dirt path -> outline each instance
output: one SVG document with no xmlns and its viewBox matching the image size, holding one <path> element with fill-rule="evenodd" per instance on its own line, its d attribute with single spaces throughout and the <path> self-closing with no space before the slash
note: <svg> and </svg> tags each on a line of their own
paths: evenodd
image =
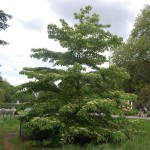
<svg viewBox="0 0 150 150">
<path fill-rule="evenodd" d="M 126 116 L 126 118 L 139 119 L 150 120 L 150 117 L 145 117 L 133 116 Z M 119 115 L 111 115 L 114 117 L 119 117 Z"/>
<path fill-rule="evenodd" d="M 17 137 L 17 133 L 15 132 L 10 132 L 12 133 L 7 133 L 4 139 L 5 150 L 15 150 L 13 145 L 11 141 L 16 135 Z"/>
</svg>

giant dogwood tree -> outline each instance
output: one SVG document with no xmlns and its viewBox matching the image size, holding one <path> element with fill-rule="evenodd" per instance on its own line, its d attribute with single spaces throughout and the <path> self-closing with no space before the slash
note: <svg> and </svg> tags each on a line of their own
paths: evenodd
<svg viewBox="0 0 150 150">
<path fill-rule="evenodd" d="M 114 49 L 120 44 L 122 39 L 110 33 L 107 29 L 111 25 L 106 25 L 100 24 L 99 15 L 90 13 L 92 6 L 88 6 L 79 10 L 81 12 L 73 14 L 77 24 L 69 25 L 65 20 L 61 19 L 61 28 L 54 24 L 48 25 L 48 36 L 49 38 L 59 42 L 62 47 L 65 48 L 65 52 L 57 52 L 43 48 L 36 49 L 32 49 L 32 57 L 53 63 L 55 65 L 66 66 L 66 69 L 42 68 L 43 67 L 35 68 L 25 68 L 20 73 L 29 77 L 27 78 L 33 78 L 36 80 L 20 85 L 20 88 L 25 89 L 29 92 L 35 93 L 36 99 L 29 114 L 26 117 L 26 138 L 36 141 L 41 144 L 46 145 L 55 146 L 74 143 L 80 144 L 91 143 L 118 142 L 126 139 L 131 136 L 129 131 L 127 119 L 120 117 L 116 118 L 112 117 L 112 114 L 119 113 L 122 107 L 121 97 L 116 94 L 111 94 L 118 90 L 122 89 L 125 80 L 129 78 L 129 76 L 125 69 L 114 66 L 110 66 L 109 68 L 100 68 L 100 65 L 106 61 L 106 57 L 102 53 L 107 50 Z M 89 72 L 85 72 L 87 67 L 93 69 Z"/>
</svg>

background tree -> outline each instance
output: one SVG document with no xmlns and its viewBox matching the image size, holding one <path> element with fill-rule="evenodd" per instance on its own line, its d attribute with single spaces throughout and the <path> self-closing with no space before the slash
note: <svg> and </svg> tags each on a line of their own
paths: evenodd
<svg viewBox="0 0 150 150">
<path fill-rule="evenodd" d="M 31 102 L 31 101 L 35 101 L 36 98 L 34 94 L 32 93 L 24 92 L 20 91 L 20 92 L 13 93 L 10 98 L 12 103 L 13 101 L 15 103 L 19 100 L 20 103 Z"/>
<path fill-rule="evenodd" d="M 6 103 L 11 102 L 11 97 L 14 93 L 14 87 L 11 85 L 6 81 L 2 78 L 2 80 L 0 82 L 0 103 Z"/>
<path fill-rule="evenodd" d="M 9 25 L 7 23 L 8 20 L 12 18 L 12 16 L 8 14 L 4 13 L 4 11 L 0 10 L 0 31 L 3 30 L 7 30 L 5 29 L 9 27 Z M 0 40 L 0 45 L 4 45 L 8 44 L 6 41 L 2 40 Z"/>
<path fill-rule="evenodd" d="M 139 107 L 144 106 L 149 110 L 150 110 L 150 85 L 145 85 L 140 91 L 138 95 L 139 97 L 139 101 L 136 102 L 136 105 L 139 109 Z"/>
<path fill-rule="evenodd" d="M 9 25 L 7 23 L 8 20 L 12 18 L 12 16 L 8 14 L 5 14 L 1 9 L 0 11 L 0 31 L 3 30 L 7 30 L 5 29 L 9 27 Z M 8 44 L 6 41 L 2 40 L 0 40 L 0 45 L 4 45 Z M 3 79 L 0 74 L 0 82 L 4 81 L 3 80 Z M 1 68 L 1 64 L 0 66 Z M 0 71 L 0 73 L 1 73 L 1 72 Z"/>
<path fill-rule="evenodd" d="M 119 66 L 124 67 L 127 69 L 130 74 L 131 78 L 130 79 L 126 85 L 126 91 L 130 92 L 134 92 L 139 93 L 139 91 L 147 85 L 150 84 L 150 6 L 148 5 L 147 4 L 138 16 L 135 21 L 134 27 L 128 40 L 128 41 L 119 48 L 114 50 L 113 53 L 113 57 L 112 55 L 111 61 Z"/>
</svg>

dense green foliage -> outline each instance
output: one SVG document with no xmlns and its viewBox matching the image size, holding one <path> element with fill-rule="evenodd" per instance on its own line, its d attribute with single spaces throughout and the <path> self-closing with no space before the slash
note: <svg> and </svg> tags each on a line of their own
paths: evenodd
<svg viewBox="0 0 150 150">
<path fill-rule="evenodd" d="M 147 85 L 150 84 L 150 6 L 148 5 L 147 4 L 136 19 L 134 26 L 134 27 L 129 38 L 127 42 L 117 49 L 115 49 L 112 58 L 112 62 L 118 65 L 118 66 L 125 67 L 130 74 L 131 77 L 127 84 L 126 89 L 126 91 L 130 92 L 134 92 L 139 93 L 139 91 Z"/>
<path fill-rule="evenodd" d="M 112 62 L 117 65 L 117 66 L 126 68 L 129 73 L 131 77 L 126 83 L 125 87 L 125 91 L 129 92 L 133 92 L 137 94 L 138 94 L 139 98 L 138 97 L 139 101 L 138 101 L 134 104 L 138 107 L 144 106 L 144 105 L 150 109 L 150 98 L 149 94 L 150 88 L 150 5 L 146 5 L 139 15 L 136 19 L 135 22 L 134 27 L 129 38 L 127 42 L 118 48 L 113 51 L 113 55 L 111 59 Z"/>
<path fill-rule="evenodd" d="M 34 94 L 35 93 L 31 93 L 22 91 L 18 91 L 16 90 L 18 89 L 14 88 L 15 93 L 12 95 L 11 94 L 10 100 L 11 98 L 11 102 L 17 103 L 15 102 L 19 101 L 19 103 L 30 102 L 35 100 L 36 98 Z"/>
<path fill-rule="evenodd" d="M 142 147 L 145 150 L 147 150 L 149 148 L 150 144 L 149 142 L 150 138 L 149 129 L 150 131 L 150 122 L 149 120 L 137 119 L 131 119 L 127 120 L 130 121 L 127 123 L 132 124 L 133 122 L 134 126 L 131 127 L 131 130 L 134 130 L 135 132 L 131 134 L 129 139 L 123 142 L 118 144 L 116 143 L 111 144 L 107 143 L 97 145 L 93 144 L 89 144 L 84 147 L 80 147 L 78 144 L 77 146 L 72 144 L 70 145 L 65 146 L 65 145 L 61 148 L 57 147 L 56 150 L 79 150 L 81 149 L 92 150 L 90 149 L 95 150 L 100 149 L 104 150 L 122 149 L 124 150 L 129 149 L 136 149 L 140 150 Z M 46 150 L 52 150 L 56 148 L 54 148 L 46 148 Z M 31 144 L 35 144 L 36 143 L 35 141 Z M 40 147 L 39 149 L 44 149 L 42 146 L 42 148 Z M 38 149 L 37 146 L 35 149 Z M 145 143 L 144 145 L 142 144 Z"/>
<path fill-rule="evenodd" d="M 11 102 L 11 97 L 14 93 L 14 87 L 7 82 L 8 81 L 3 80 L 3 78 L 1 78 L 0 85 L 0 104 L 3 103 Z"/>
<path fill-rule="evenodd" d="M 150 85 L 145 85 L 140 91 L 138 95 L 139 95 L 139 99 L 141 100 L 137 101 L 136 105 L 138 106 L 136 107 L 143 105 L 145 105 L 148 109 L 149 111 L 150 109 Z"/>
<path fill-rule="evenodd" d="M 65 20 L 61 19 L 60 18 L 61 27 L 59 27 L 54 24 L 49 24 L 48 27 L 48 37 L 53 40 L 58 41 L 63 48 L 67 48 L 67 52 L 55 52 L 50 50 L 44 49 L 32 49 L 33 55 L 31 56 L 38 59 L 42 59 L 44 61 L 48 61 L 54 63 L 54 65 L 60 65 L 67 66 L 75 64 L 73 63 L 78 63 L 82 65 L 85 65 L 94 69 L 98 69 L 98 65 L 100 65 L 105 62 L 106 62 L 106 58 L 102 53 L 107 50 L 109 50 L 116 47 L 120 44 L 122 39 L 117 37 L 116 35 L 112 35 L 109 31 L 105 31 L 111 26 L 109 25 L 103 25 L 99 23 L 99 15 L 97 14 L 90 15 L 91 6 L 87 6 L 86 9 L 82 9 L 81 8 L 80 13 L 74 13 L 74 17 L 77 23 L 78 24 L 74 24 L 74 26 L 70 26 Z"/>
<path fill-rule="evenodd" d="M 1 73 L 0 71 L 0 104 L 3 102 L 9 102 L 10 100 L 10 96 L 12 95 L 13 91 L 12 86 L 6 81 L 2 78 Z M 9 27 L 9 25 L 7 23 L 8 20 L 12 18 L 12 16 L 8 14 L 5 14 L 1 9 L 0 11 L 0 31 L 3 30 L 7 30 L 5 29 Z M 0 45 L 4 45 L 8 44 L 6 41 L 2 40 L 0 40 Z M 1 68 L 1 64 L 0 66 Z"/>
<path fill-rule="evenodd" d="M 103 25 L 99 23 L 99 16 L 96 14 L 90 15 L 91 6 L 88 6 L 80 10 L 80 13 L 75 13 L 74 16 L 78 23 L 71 27 L 65 20 L 61 19 L 61 27 L 52 24 L 48 25 L 48 32 L 49 38 L 59 42 L 62 47 L 66 48 L 64 52 L 56 52 L 45 49 L 32 49 L 32 57 L 53 63 L 56 65 L 66 66 L 66 69 L 38 68 L 25 68 L 19 73 L 29 76 L 27 77 L 36 79 L 34 80 L 19 86 L 18 89 L 35 94 L 36 98 L 32 103 L 32 109 L 26 117 L 26 138 L 32 141 L 38 145 L 53 146 L 60 146 L 68 144 L 82 144 L 91 143 L 98 144 L 108 142 L 119 142 L 125 140 L 131 136 L 131 131 L 127 119 L 123 117 L 122 109 L 127 101 L 127 97 L 132 99 L 137 97 L 133 95 L 127 94 L 123 92 L 119 92 L 123 87 L 126 80 L 130 78 L 130 77 L 124 68 L 119 68 L 114 65 L 107 68 L 100 68 L 99 65 L 105 62 L 107 58 L 101 53 L 107 50 L 117 47 L 121 43 L 121 39 L 105 30 L 110 26 L 108 25 Z M 121 116 L 116 118 L 111 115 L 120 114 Z M 89 72 L 86 71 L 86 67 L 93 69 Z"/>
<path fill-rule="evenodd" d="M 13 145 L 13 147 L 17 150 L 40 150 L 79 150 L 83 149 L 88 150 L 113 150 L 120 149 L 125 150 L 129 149 L 130 150 L 135 150 L 133 149 L 139 150 L 143 149 L 144 150 L 148 150 L 150 146 L 150 141 L 149 143 L 150 137 L 150 122 L 149 120 L 135 119 L 137 120 L 131 119 L 129 120 L 130 124 L 132 121 L 134 124 L 133 128 L 132 129 L 136 131 L 132 136 L 134 138 L 125 141 L 119 144 L 113 143 L 112 144 L 106 143 L 97 145 L 91 144 L 85 145 L 84 147 L 79 145 L 73 145 L 73 144 L 61 147 L 51 148 L 45 148 L 40 146 L 36 147 L 31 147 L 28 142 L 24 142 L 18 138 L 19 130 L 19 121 L 15 118 L 1 118 L 0 123 L 1 126 L 0 131 L 1 138 L 0 139 L 0 148 L 3 150 L 5 150 L 4 142 L 4 138 L 6 137 L 8 133 L 11 133 L 15 131 L 17 134 L 18 135 L 14 135 L 11 140 L 10 140 Z"/>
</svg>

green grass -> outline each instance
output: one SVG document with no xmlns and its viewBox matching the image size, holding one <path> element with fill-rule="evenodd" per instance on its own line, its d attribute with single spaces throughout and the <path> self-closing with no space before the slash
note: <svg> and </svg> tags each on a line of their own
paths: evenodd
<svg viewBox="0 0 150 150">
<path fill-rule="evenodd" d="M 4 139 L 7 134 L 11 132 L 15 132 L 18 134 L 12 138 L 12 142 L 15 148 L 15 150 L 29 150 L 29 149 L 26 145 L 25 146 L 22 142 L 19 137 L 19 120 L 17 118 L 5 117 L 0 117 L 0 150 L 5 150 L 4 143 Z"/>
<path fill-rule="evenodd" d="M 105 150 L 149 150 L 150 148 L 150 120 L 139 120 L 139 124 L 138 122 L 136 129 L 137 127 L 138 131 L 142 131 L 142 133 L 134 136 L 132 140 L 128 140 L 124 142 L 123 142 L 120 144 L 106 144 L 99 146 L 95 146 L 91 145 L 87 146 L 86 150 L 98 150 L 96 149 Z"/>
<path fill-rule="evenodd" d="M 6 134 L 10 132 L 14 131 L 18 132 L 18 126 L 19 128 L 18 124 L 18 120 L 17 119 L 13 119 L 9 117 L 3 117 L 5 118 L 1 117 L 0 118 L 0 150 L 4 150 L 4 139 Z"/>
<path fill-rule="evenodd" d="M 24 144 L 26 143 L 22 141 L 19 136 L 17 136 L 13 138 L 12 141 L 12 142 L 14 146 L 15 150 L 32 150 L 34 149 L 30 147 L 26 144 Z"/>
<path fill-rule="evenodd" d="M 139 122 L 136 127 L 139 131 L 143 130 L 142 134 L 135 135 L 132 140 L 128 140 L 119 144 L 112 144 L 94 145 L 90 145 L 90 144 L 85 147 L 81 147 L 77 145 L 76 146 L 72 145 L 68 145 L 64 147 L 60 148 L 36 148 L 30 147 L 26 144 L 20 140 L 19 133 L 19 120 L 18 120 L 15 118 L 0 118 L 0 150 L 5 150 L 4 147 L 4 137 L 5 137 L 7 133 L 16 131 L 18 134 L 14 137 L 12 138 L 12 142 L 15 148 L 15 150 L 54 150 L 146 150 L 150 149 L 150 120 L 140 120 L 136 121 Z M 131 120 L 133 120 L 132 118 Z"/>
</svg>

